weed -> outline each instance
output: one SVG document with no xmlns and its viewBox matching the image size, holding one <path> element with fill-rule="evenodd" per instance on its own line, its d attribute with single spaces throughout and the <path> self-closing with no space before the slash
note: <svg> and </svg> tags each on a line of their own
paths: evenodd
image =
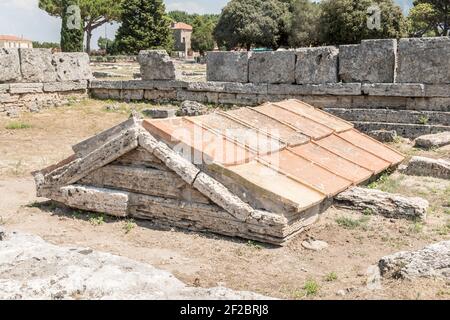
<svg viewBox="0 0 450 320">
<path fill-rule="evenodd" d="M 423 230 L 423 224 L 421 222 L 417 221 L 416 220 L 408 229 L 409 233 L 412 234 L 418 234 L 422 232 Z"/>
<path fill-rule="evenodd" d="M 368 216 L 374 215 L 372 214 L 374 213 L 373 210 L 371 208 L 367 208 L 363 211 L 363 215 Z"/>
<path fill-rule="evenodd" d="M 248 246 L 252 248 L 257 250 L 261 250 L 262 248 L 262 247 L 258 242 L 251 240 L 250 239 L 247 243 L 247 247 Z"/>
<path fill-rule="evenodd" d="M 419 124 L 426 125 L 429 123 L 429 117 L 425 116 L 420 116 L 418 120 Z"/>
<path fill-rule="evenodd" d="M 133 219 L 129 219 L 131 220 L 126 220 L 124 223 L 123 228 L 125 232 L 125 234 L 127 234 L 129 233 L 137 226 Z"/>
<path fill-rule="evenodd" d="M 367 222 L 371 219 L 367 216 L 364 216 L 359 219 L 355 219 L 347 217 L 340 217 L 335 220 L 338 225 L 346 229 L 355 229 L 359 227 L 367 228 Z"/>
<path fill-rule="evenodd" d="M 104 222 L 104 215 L 102 214 L 98 215 L 92 214 L 89 219 L 90 224 L 94 226 L 98 226 L 103 224 Z"/>
<path fill-rule="evenodd" d="M 336 281 L 338 278 L 337 274 L 335 272 L 332 272 L 328 273 L 325 277 L 325 281 L 330 282 Z"/>
<path fill-rule="evenodd" d="M 31 125 L 26 123 L 17 121 L 14 121 L 7 124 L 5 128 L 8 130 L 14 130 L 27 129 L 32 127 Z"/>
<path fill-rule="evenodd" d="M 317 294 L 320 288 L 319 284 L 314 280 L 308 280 L 305 284 L 303 288 L 306 294 L 306 296 L 313 296 Z"/>
</svg>

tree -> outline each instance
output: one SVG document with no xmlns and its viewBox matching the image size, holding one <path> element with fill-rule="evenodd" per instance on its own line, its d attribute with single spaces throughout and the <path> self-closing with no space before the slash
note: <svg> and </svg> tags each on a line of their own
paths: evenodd
<svg viewBox="0 0 450 320">
<path fill-rule="evenodd" d="M 319 21 L 321 12 L 319 4 L 315 3 L 310 0 L 295 0 L 292 5 L 291 27 L 289 33 L 289 43 L 290 47 L 306 47 L 314 45 L 318 45 L 320 41 L 319 36 Z"/>
<path fill-rule="evenodd" d="M 284 36 L 288 33 L 290 20 L 289 4 L 278 0 L 231 0 L 224 8 L 214 31 L 214 36 L 220 46 L 225 46 L 228 50 L 237 47 L 245 47 L 248 51 L 253 46 L 261 46 L 276 49 L 283 45 L 285 41 Z"/>
<path fill-rule="evenodd" d="M 133 54 L 138 54 L 140 50 L 151 49 L 165 49 L 170 52 L 173 48 L 173 37 L 171 28 L 171 20 L 165 12 L 165 6 L 162 0 L 128 0 L 123 4 L 122 23 L 117 33 L 116 39 L 118 48 L 121 52 Z"/>
<path fill-rule="evenodd" d="M 79 4 L 79 0 L 62 0 L 62 16 L 61 39 L 61 50 L 64 52 L 83 52 L 83 32 L 80 15 L 76 8 Z"/>
<path fill-rule="evenodd" d="M 172 21 L 173 22 L 182 22 L 191 25 L 193 25 L 194 21 L 199 15 L 197 14 L 190 14 L 184 11 L 176 10 L 174 11 L 170 11 L 168 14 L 168 15 Z"/>
<path fill-rule="evenodd" d="M 79 0 L 78 4 L 80 8 L 81 18 L 83 22 L 83 29 L 86 34 L 86 51 L 90 54 L 91 46 L 91 40 L 93 31 L 106 23 L 120 20 L 121 10 L 121 3 L 125 0 Z M 53 16 L 62 17 L 63 12 L 62 5 L 63 0 L 39 0 L 39 8 L 40 8 Z"/>
<path fill-rule="evenodd" d="M 44 48 L 49 49 L 60 48 L 60 44 L 58 43 L 49 42 L 45 42 L 33 41 L 32 44 L 33 44 L 33 48 Z"/>
<path fill-rule="evenodd" d="M 199 51 L 202 56 L 207 51 L 211 51 L 214 49 L 215 43 L 213 35 L 214 29 L 217 23 L 217 19 L 212 19 L 208 17 L 203 16 L 199 16 L 193 21 L 192 48 L 195 51 Z"/>
<path fill-rule="evenodd" d="M 358 43 L 364 39 L 400 38 L 405 35 L 406 25 L 401 8 L 394 4 L 393 0 L 322 0 L 321 5 L 322 13 L 320 19 L 320 27 L 321 39 L 323 43 L 336 45 L 343 44 Z M 374 24 L 372 25 L 368 24 L 369 18 L 378 13 L 380 13 L 379 25 Z M 377 12 L 369 10 L 373 5 L 381 9 Z"/>
<path fill-rule="evenodd" d="M 411 10 L 408 19 L 410 30 L 410 35 L 414 37 L 431 36 L 450 36 L 450 0 L 414 0 L 414 6 Z"/>
</svg>

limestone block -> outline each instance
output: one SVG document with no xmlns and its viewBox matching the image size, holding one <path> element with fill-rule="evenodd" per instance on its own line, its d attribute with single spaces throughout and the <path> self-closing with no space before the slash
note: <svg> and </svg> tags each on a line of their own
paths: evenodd
<svg viewBox="0 0 450 320">
<path fill-rule="evenodd" d="M 56 66 L 57 77 L 57 81 L 69 81 L 86 80 L 90 80 L 93 78 L 90 66 L 89 56 L 85 53 L 57 53 L 53 55 L 53 62 Z"/>
<path fill-rule="evenodd" d="M 177 91 L 175 90 L 165 90 L 152 89 L 148 90 L 144 90 L 144 98 L 145 100 L 156 101 L 160 101 L 158 102 L 165 101 L 172 101 L 177 99 Z"/>
<path fill-rule="evenodd" d="M 180 101 L 190 100 L 205 103 L 212 103 L 216 104 L 219 103 L 219 93 L 215 92 L 198 92 L 183 90 L 178 90 L 177 93 L 177 100 Z"/>
<path fill-rule="evenodd" d="M 450 132 L 443 132 L 435 134 L 422 136 L 417 138 L 415 141 L 415 147 L 427 149 L 443 147 L 443 146 L 450 145 Z"/>
<path fill-rule="evenodd" d="M 398 71 L 397 82 L 402 83 L 425 83 L 429 84 L 450 83 L 450 37 L 437 37 L 433 38 L 414 38 L 402 39 L 399 41 L 398 56 Z"/>
<path fill-rule="evenodd" d="M 177 109 L 145 109 L 141 112 L 147 117 L 149 117 L 155 119 L 171 118 L 176 116 Z"/>
<path fill-rule="evenodd" d="M 0 94 L 4 94 L 8 92 L 9 92 L 10 85 L 8 84 L 0 84 Z"/>
<path fill-rule="evenodd" d="M 207 80 L 210 81 L 236 82 L 240 82 L 245 83 L 249 81 L 248 74 L 248 52 L 208 52 L 207 57 Z"/>
<path fill-rule="evenodd" d="M 144 90 L 122 90 L 122 94 L 121 98 L 126 101 L 143 100 L 144 98 Z"/>
<path fill-rule="evenodd" d="M 230 93 L 253 94 L 267 94 L 267 84 L 240 83 L 236 82 L 215 82 L 211 81 L 209 82 L 192 82 L 188 84 L 188 90 L 193 91 L 211 92 Z"/>
<path fill-rule="evenodd" d="M 43 91 L 43 83 L 14 83 L 10 85 L 10 93 L 13 94 L 35 93 L 42 93 Z"/>
<path fill-rule="evenodd" d="M 45 83 L 43 84 L 43 88 L 44 92 L 56 92 L 73 91 L 86 90 L 88 86 L 88 84 L 86 80 L 81 80 L 83 81 L 73 81 L 55 82 Z"/>
<path fill-rule="evenodd" d="M 428 97 L 450 97 L 450 84 L 425 84 L 425 96 Z"/>
<path fill-rule="evenodd" d="M 295 72 L 296 82 L 298 84 L 311 84 L 334 83 L 338 82 L 338 63 L 339 49 L 336 47 L 320 47 L 318 48 L 302 48 L 296 52 L 297 59 Z"/>
<path fill-rule="evenodd" d="M 142 50 L 138 56 L 138 61 L 140 65 L 141 73 L 143 80 L 175 80 L 176 77 L 175 72 L 175 67 L 174 63 L 170 58 L 165 50 Z"/>
<path fill-rule="evenodd" d="M 450 179 L 450 162 L 442 159 L 433 159 L 424 157 L 414 156 L 409 162 L 401 171 L 407 175 L 422 176 L 426 176 L 438 178 L 443 179 Z"/>
<path fill-rule="evenodd" d="M 268 94 L 285 95 L 338 95 L 351 96 L 355 95 L 360 96 L 362 91 L 360 83 L 330 83 L 328 84 L 319 84 L 291 85 L 285 84 L 273 85 L 269 84 L 268 89 Z"/>
<path fill-rule="evenodd" d="M 22 76 L 24 82 L 55 82 L 57 79 L 57 75 L 52 53 L 50 49 L 40 49 L 21 48 L 19 50 L 20 56 L 20 60 Z"/>
<path fill-rule="evenodd" d="M 392 218 L 421 219 L 425 220 L 429 203 L 425 199 L 419 198 L 412 198 L 384 192 L 378 190 L 355 187 L 340 194 L 335 198 L 337 206 L 353 210 L 369 210 L 374 214 L 378 214 Z"/>
<path fill-rule="evenodd" d="M 425 94 L 425 88 L 423 84 L 409 83 L 378 83 L 376 84 L 363 84 L 362 87 L 363 92 L 367 95 L 378 96 L 387 96 L 410 97 L 423 97 Z"/>
<path fill-rule="evenodd" d="M 21 80 L 20 62 L 18 49 L 0 49 L 0 83 L 7 82 L 17 82 Z"/>
<path fill-rule="evenodd" d="M 98 212 L 120 217 L 126 217 L 128 214 L 128 203 L 129 197 L 127 192 L 113 190 L 100 188 L 77 185 L 73 185 L 61 188 L 62 196 L 68 206 L 84 210 Z"/>
<path fill-rule="evenodd" d="M 90 88 L 93 89 L 114 89 L 121 90 L 123 87 L 123 81 L 106 81 L 94 80 L 90 82 Z"/>
<path fill-rule="evenodd" d="M 296 59 L 295 52 L 291 51 L 278 51 L 276 52 L 260 52 L 252 53 L 249 58 L 249 82 L 254 83 L 271 83 L 275 84 L 279 83 L 290 84 L 295 83 L 295 63 Z"/>
<path fill-rule="evenodd" d="M 188 88 L 188 83 L 184 81 L 176 80 L 131 80 L 127 81 L 122 81 L 122 89 L 143 89 L 147 90 L 148 89 L 165 90 L 169 91 L 178 89 L 179 88 Z"/>
<path fill-rule="evenodd" d="M 397 47 L 397 40 L 393 39 L 384 39 L 382 40 L 363 40 L 360 45 L 344 45 L 339 47 L 339 75 L 341 80 L 345 82 L 382 83 L 391 83 L 395 82 L 396 57 Z M 411 82 L 418 82 L 416 81 L 408 81 Z"/>
</svg>

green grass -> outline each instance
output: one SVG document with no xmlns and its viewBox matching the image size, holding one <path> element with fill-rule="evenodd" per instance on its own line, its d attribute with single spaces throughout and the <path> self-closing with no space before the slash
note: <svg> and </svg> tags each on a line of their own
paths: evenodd
<svg viewBox="0 0 450 320">
<path fill-rule="evenodd" d="M 13 130 L 28 129 L 32 127 L 31 125 L 23 122 L 17 121 L 13 121 L 6 125 L 5 128 L 8 130 Z"/>
<path fill-rule="evenodd" d="M 98 215 L 94 214 L 91 214 L 89 219 L 89 223 L 94 226 L 98 226 L 104 224 L 105 221 L 104 216 L 103 214 Z"/>
<path fill-rule="evenodd" d="M 257 250 L 261 250 L 262 248 L 261 244 L 258 243 L 258 242 L 251 240 L 250 239 L 247 243 L 247 247 L 248 246 L 252 248 Z"/>
<path fill-rule="evenodd" d="M 382 175 L 375 181 L 368 185 L 369 190 L 370 189 L 377 189 L 385 192 L 392 193 L 398 193 L 400 189 L 401 191 L 402 185 L 401 187 L 401 182 L 405 177 L 401 175 L 395 178 L 391 176 L 391 172 L 387 172 Z"/>
<path fill-rule="evenodd" d="M 414 222 L 408 229 L 408 232 L 411 234 L 418 234 L 422 232 L 423 230 L 423 224 L 421 222 L 417 221 L 418 222 Z"/>
<path fill-rule="evenodd" d="M 370 217 L 366 216 L 362 217 L 358 219 L 354 219 L 349 217 L 340 217 L 335 220 L 338 225 L 346 229 L 355 229 L 359 227 L 365 228 L 367 227 L 367 223 L 370 221 Z"/>
<path fill-rule="evenodd" d="M 137 226 L 133 219 L 129 219 L 131 220 L 127 220 L 124 222 L 123 229 L 125 232 L 125 234 L 127 234 L 129 233 Z"/>
<path fill-rule="evenodd" d="M 319 292 L 320 288 L 319 284 L 314 280 L 308 280 L 303 287 L 303 289 L 305 292 L 306 296 L 313 296 L 317 294 Z"/>
<path fill-rule="evenodd" d="M 429 123 L 429 118 L 426 116 L 420 116 L 418 120 L 419 124 L 426 125 Z"/>
<path fill-rule="evenodd" d="M 336 281 L 338 278 L 337 274 L 335 272 L 332 272 L 328 273 L 325 277 L 325 281 L 330 282 Z"/>
</svg>

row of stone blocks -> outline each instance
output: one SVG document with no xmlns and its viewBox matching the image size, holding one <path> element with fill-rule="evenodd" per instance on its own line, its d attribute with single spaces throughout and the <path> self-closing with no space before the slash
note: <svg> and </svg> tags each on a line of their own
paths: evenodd
<svg viewBox="0 0 450 320">
<path fill-rule="evenodd" d="M 306 84 L 316 84 L 345 82 L 352 83 L 356 82 L 365 83 L 409 83 L 446 84 L 450 83 L 450 37 L 439 37 L 435 38 L 407 38 L 403 39 L 363 40 L 359 45 L 344 45 L 337 47 L 304 48 L 293 51 L 259 52 L 209 52 L 207 56 L 207 75 L 208 81 L 238 82 L 245 83 Z"/>
<path fill-rule="evenodd" d="M 92 79 L 92 75 L 89 64 L 89 56 L 84 53 L 54 53 L 49 49 L 36 49 L 22 48 L 20 49 L 0 49 L 0 83 L 50 83 L 66 81 L 75 81 L 88 80 Z"/>
</svg>

